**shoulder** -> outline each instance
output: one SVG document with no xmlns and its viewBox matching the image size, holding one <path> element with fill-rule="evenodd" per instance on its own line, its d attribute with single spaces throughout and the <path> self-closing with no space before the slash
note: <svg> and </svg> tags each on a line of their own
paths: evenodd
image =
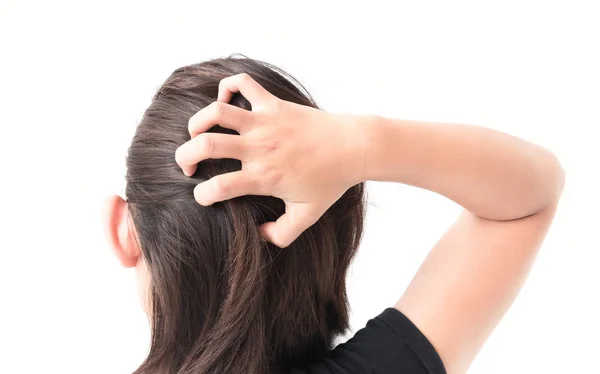
<svg viewBox="0 0 600 374">
<path fill-rule="evenodd" d="M 365 327 L 356 332 L 354 336 L 346 342 L 339 345 L 325 356 L 315 361 L 308 369 L 307 374 L 345 374 L 364 373 L 383 374 L 404 372 L 414 374 L 446 374 L 445 369 L 440 357 L 425 335 L 400 311 L 394 308 L 387 308 L 382 313 L 368 321 Z"/>
</svg>

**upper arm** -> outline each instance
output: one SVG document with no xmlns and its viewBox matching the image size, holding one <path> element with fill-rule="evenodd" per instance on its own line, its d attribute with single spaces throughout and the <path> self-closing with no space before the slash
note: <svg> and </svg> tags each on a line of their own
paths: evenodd
<svg viewBox="0 0 600 374">
<path fill-rule="evenodd" d="M 556 204 L 539 213 L 513 221 L 494 221 L 481 218 L 467 211 L 463 212 L 457 220 L 436 244 L 421 266 L 404 294 L 397 303 L 395 307 L 407 316 L 427 337 L 438 352 L 449 374 L 464 373 L 497 324 L 513 302 L 522 286 L 555 214 Z"/>
</svg>

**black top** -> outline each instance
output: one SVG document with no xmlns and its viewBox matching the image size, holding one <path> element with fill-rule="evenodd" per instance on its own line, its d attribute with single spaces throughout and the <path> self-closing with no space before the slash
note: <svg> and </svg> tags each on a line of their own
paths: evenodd
<svg viewBox="0 0 600 374">
<path fill-rule="evenodd" d="M 387 308 L 378 316 L 368 321 L 367 325 L 359 331 L 345 343 L 339 345 L 324 357 L 318 359 L 305 370 L 292 370 L 292 374 L 426 374 L 446 374 L 446 371 L 438 354 L 430 342 L 414 324 L 402 313 L 394 308 Z"/>
</svg>

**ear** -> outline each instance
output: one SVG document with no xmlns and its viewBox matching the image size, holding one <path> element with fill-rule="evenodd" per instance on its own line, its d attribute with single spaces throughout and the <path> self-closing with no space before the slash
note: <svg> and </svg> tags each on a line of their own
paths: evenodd
<svg viewBox="0 0 600 374">
<path fill-rule="evenodd" d="M 129 226 L 134 223 L 130 218 L 127 202 L 122 197 L 115 195 L 107 197 L 104 203 L 102 218 L 104 229 L 108 242 L 117 258 L 124 267 L 135 267 L 141 256 L 141 250 L 136 240 L 134 228 Z"/>
</svg>

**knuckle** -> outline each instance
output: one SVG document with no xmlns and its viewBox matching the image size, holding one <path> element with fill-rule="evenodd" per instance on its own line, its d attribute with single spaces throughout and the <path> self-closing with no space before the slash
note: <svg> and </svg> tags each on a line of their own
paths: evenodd
<svg viewBox="0 0 600 374">
<path fill-rule="evenodd" d="M 279 113 L 281 111 L 284 104 L 284 101 L 274 96 L 273 95 L 270 101 L 269 99 L 269 106 L 271 111 L 275 113 Z"/>
<path fill-rule="evenodd" d="M 280 143 L 278 140 L 274 139 L 264 139 L 261 143 L 261 147 L 264 151 L 269 152 L 273 152 L 277 151 L 280 147 Z"/>
<path fill-rule="evenodd" d="M 239 80 L 242 82 L 246 83 L 252 80 L 251 76 L 247 73 L 241 73 L 239 76 Z"/>
<path fill-rule="evenodd" d="M 265 95 L 264 102 L 264 112 L 273 119 L 277 115 L 283 111 L 283 107 L 285 103 L 284 101 L 280 99 L 276 96 L 267 91 L 268 95 Z"/>
<path fill-rule="evenodd" d="M 280 233 L 276 238 L 274 238 L 275 244 L 281 248 L 285 248 L 289 246 L 291 244 L 291 240 L 290 239 L 286 237 L 282 237 L 282 236 Z"/>
<path fill-rule="evenodd" d="M 269 190 L 276 191 L 280 189 L 283 177 L 281 172 L 273 168 L 269 167 L 264 167 L 262 171 L 261 175 L 264 175 L 263 180 L 266 186 Z"/>
<path fill-rule="evenodd" d="M 225 111 L 225 103 L 216 101 L 211 104 L 212 108 L 212 114 L 213 120 L 217 121 L 218 120 L 222 117 Z"/>
<path fill-rule="evenodd" d="M 231 190 L 231 185 L 228 181 L 223 178 L 216 178 L 214 182 L 214 189 L 215 195 L 221 197 L 227 195 Z"/>
<path fill-rule="evenodd" d="M 253 188 L 263 194 L 272 194 L 280 191 L 283 178 L 282 172 L 276 170 L 269 164 L 260 162 L 262 163 L 256 163 L 250 167 L 252 167 L 251 175 L 253 176 L 251 183 Z"/>
<path fill-rule="evenodd" d="M 271 170 L 271 166 L 269 164 L 262 162 L 255 164 L 255 169 L 256 175 L 260 176 L 263 179 L 269 175 Z"/>
<path fill-rule="evenodd" d="M 215 142 L 213 137 L 208 134 L 204 134 L 199 138 L 200 146 L 204 154 L 209 155 L 213 153 L 215 151 L 216 147 L 216 142 Z"/>
</svg>

